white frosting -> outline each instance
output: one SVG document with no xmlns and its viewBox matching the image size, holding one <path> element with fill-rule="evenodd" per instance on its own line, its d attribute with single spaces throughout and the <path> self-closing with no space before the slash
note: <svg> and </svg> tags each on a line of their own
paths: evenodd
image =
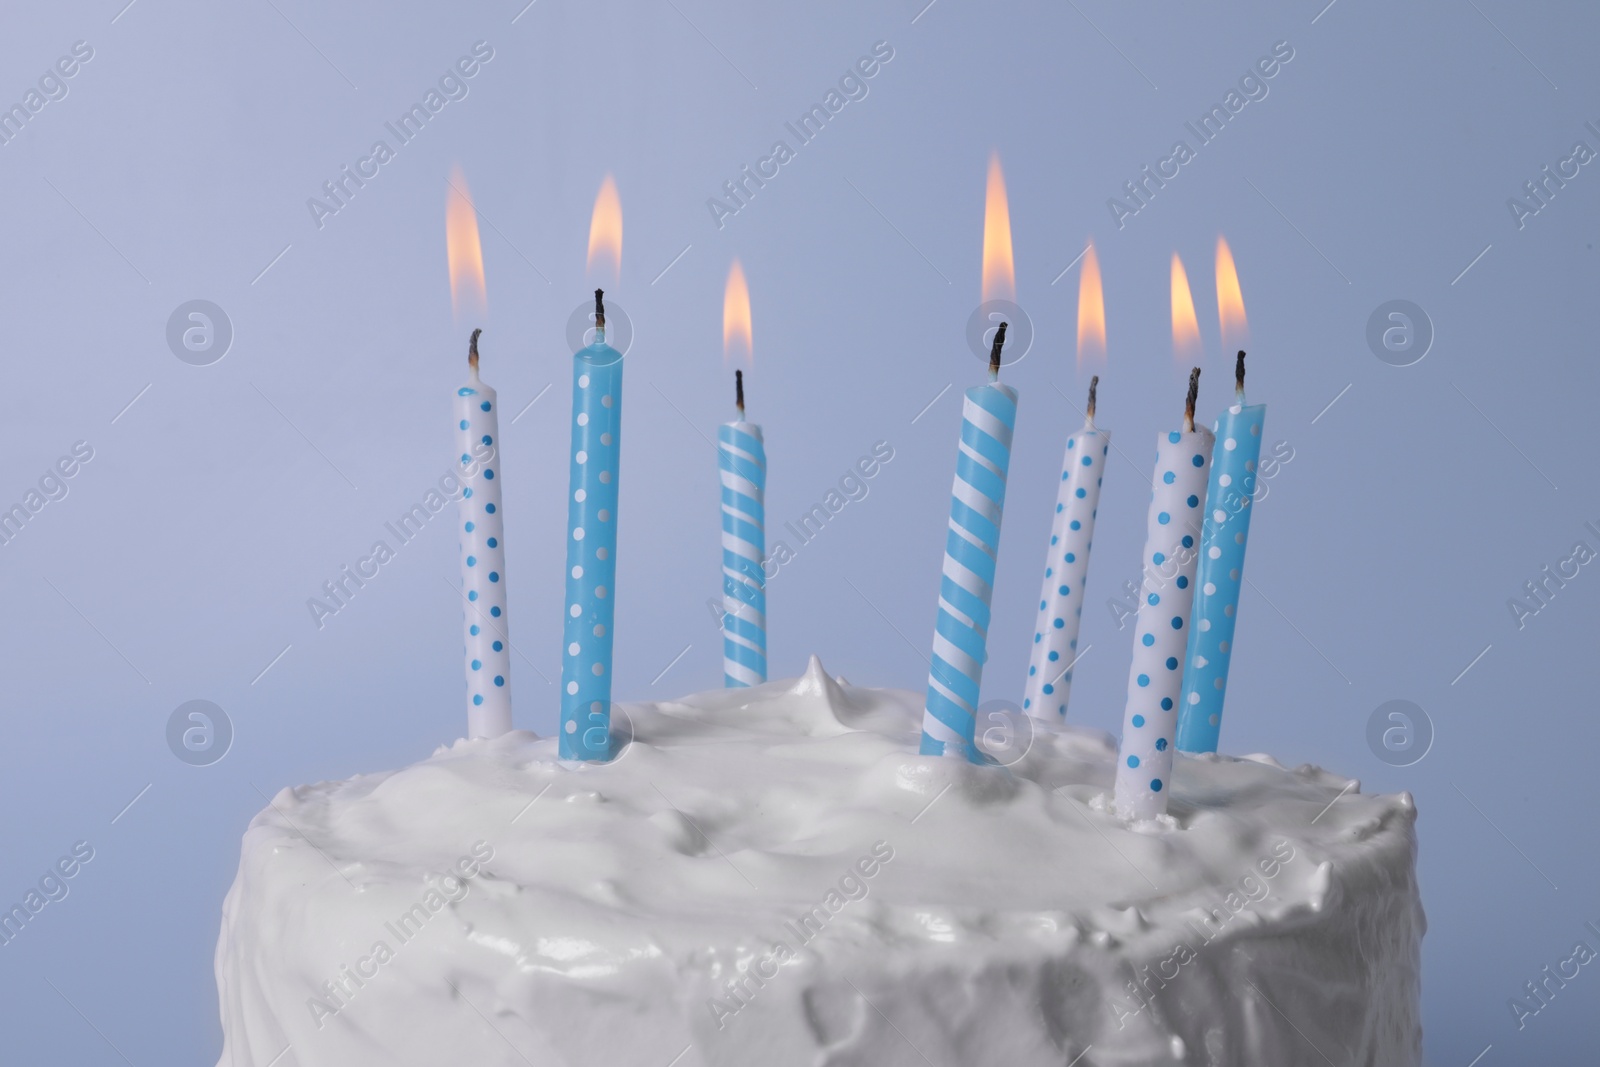
<svg viewBox="0 0 1600 1067">
<path fill-rule="evenodd" d="M 474 1064 L 588 1067 L 1037 1065 L 1268 1064 L 1420 1064 L 1419 951 L 1424 922 L 1414 877 L 1415 809 L 1409 797 L 1361 795 L 1357 784 L 1308 766 L 1288 771 L 1267 757 L 1179 759 L 1173 775 L 1170 824 L 1127 826 L 1106 810 L 1117 746 L 1103 732 L 1043 726 L 1011 768 L 916 755 L 922 700 L 912 693 L 842 686 L 814 661 L 802 679 L 621 708 L 613 723 L 635 739 L 612 764 L 560 763 L 553 741 L 524 732 L 455 744 L 404 770 L 281 791 L 248 828 L 216 955 L 227 1067 Z"/>
</svg>

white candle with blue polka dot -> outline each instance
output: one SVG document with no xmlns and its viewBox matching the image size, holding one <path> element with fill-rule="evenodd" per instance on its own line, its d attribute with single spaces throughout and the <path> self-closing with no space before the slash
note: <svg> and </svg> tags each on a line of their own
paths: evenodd
<svg viewBox="0 0 1600 1067">
<path fill-rule="evenodd" d="M 1080 627 L 1086 577 L 1101 486 L 1111 434 L 1094 425 L 1098 377 L 1092 377 L 1084 427 L 1068 438 L 1049 544 L 1023 704 L 1024 712 L 1038 719 L 1058 720 L 1066 714 Z"/>
<path fill-rule="evenodd" d="M 623 354 L 605 343 L 603 291 L 596 289 L 596 339 L 575 355 L 568 510 L 563 657 L 559 753 L 562 759 L 602 761 L 611 759 L 610 728 L 621 398 Z"/>
<path fill-rule="evenodd" d="M 497 394 L 479 378 L 477 341 L 481 330 L 473 330 L 469 350 L 469 379 L 458 390 L 454 404 L 462 490 L 459 507 L 462 585 L 466 599 L 464 649 L 468 727 L 469 738 L 495 737 L 512 730 L 509 646 L 499 449 Z"/>
<path fill-rule="evenodd" d="M 920 748 L 922 755 L 942 755 L 983 762 L 974 737 L 990 618 L 992 591 L 1016 412 L 1017 392 L 996 380 L 1006 324 L 998 326 L 991 355 L 989 384 L 966 390 L 941 582 L 935 636 L 931 658 Z"/>
<path fill-rule="evenodd" d="M 718 441 L 722 523 L 721 539 L 724 595 L 723 631 L 725 687 L 749 687 L 767 681 L 764 506 L 766 459 L 761 426 L 746 421 L 742 371 L 736 371 L 736 404 L 740 418 L 719 428 Z"/>
<path fill-rule="evenodd" d="M 1244 393 L 1244 351 L 1239 351 L 1236 366 L 1236 400 L 1216 422 L 1216 439 L 1221 443 L 1210 473 L 1191 627 L 1187 642 L 1184 687 L 1176 738 L 1177 747 L 1184 752 L 1216 752 L 1231 657 L 1265 412 L 1265 405 L 1246 405 Z"/>
<path fill-rule="evenodd" d="M 1165 814 L 1167 809 L 1188 623 L 1193 597 L 1203 503 L 1214 438 L 1210 431 L 1193 426 L 1199 371 L 1192 371 L 1183 429 L 1159 436 L 1142 561 L 1141 603 L 1137 615 L 1114 797 L 1116 811 L 1128 819 L 1147 820 Z"/>
</svg>

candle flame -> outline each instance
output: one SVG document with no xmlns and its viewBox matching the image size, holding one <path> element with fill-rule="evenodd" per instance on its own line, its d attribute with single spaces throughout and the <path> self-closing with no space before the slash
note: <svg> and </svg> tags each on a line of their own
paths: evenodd
<svg viewBox="0 0 1600 1067">
<path fill-rule="evenodd" d="M 1245 309 L 1236 268 L 1231 251 L 1225 239 L 1219 235 L 1216 253 L 1216 285 L 1219 320 L 1222 340 L 1225 350 L 1248 344 L 1249 335 Z"/>
<path fill-rule="evenodd" d="M 747 363 L 753 362 L 752 323 L 749 293 L 745 275 L 739 260 L 735 259 L 731 266 L 726 283 L 723 316 L 723 343 L 725 363 L 736 354 L 742 354 Z"/>
<path fill-rule="evenodd" d="M 1105 316 L 1102 283 L 1096 252 L 1091 240 L 1084 257 L 1080 274 L 1077 331 L 1077 349 L 1078 363 L 1081 368 L 1086 358 L 1104 364 L 1106 355 Z"/>
<path fill-rule="evenodd" d="M 992 153 L 988 166 L 984 224 L 981 298 L 983 302 L 998 299 L 1015 301 L 1015 291 L 1012 240 L 1007 196 L 1000 161 L 997 153 Z"/>
<path fill-rule="evenodd" d="M 1191 290 L 1185 269 L 1179 255 L 1174 252 L 1171 262 L 1171 313 L 1174 356 L 1179 364 L 1193 362 L 1201 352 L 1199 330 Z"/>
<path fill-rule="evenodd" d="M 623 222 L 619 196 L 614 178 L 608 174 L 605 178 L 596 197 L 592 215 L 588 242 L 587 267 L 593 272 L 597 258 L 609 264 L 612 278 L 619 278 L 622 249 Z"/>
<path fill-rule="evenodd" d="M 447 258 L 453 312 L 458 320 L 464 310 L 480 318 L 486 311 L 486 291 L 481 246 L 475 211 L 461 167 L 453 166 L 448 185 L 446 211 Z"/>
</svg>

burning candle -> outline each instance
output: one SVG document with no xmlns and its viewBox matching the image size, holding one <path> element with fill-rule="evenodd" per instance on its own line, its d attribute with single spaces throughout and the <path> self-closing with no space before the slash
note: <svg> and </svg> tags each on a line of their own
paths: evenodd
<svg viewBox="0 0 1600 1067">
<path fill-rule="evenodd" d="M 559 753 L 566 760 L 608 760 L 611 756 L 610 725 L 618 494 L 623 355 L 606 343 L 603 290 L 595 289 L 595 340 L 574 355 L 571 448 L 568 508 L 564 635 Z M 608 176 L 598 196 L 591 225 L 589 259 L 591 270 L 597 253 L 607 254 L 620 267 L 621 213 L 614 183 Z"/>
<path fill-rule="evenodd" d="M 1200 526 L 1199 515 L 1213 443 L 1212 433 L 1192 423 L 1200 370 L 1196 367 L 1191 374 L 1182 430 L 1159 436 L 1142 562 L 1141 604 L 1137 616 L 1115 790 L 1115 808 L 1127 818 L 1149 819 L 1165 813 L 1173 754 L 1172 744 L 1182 680 L 1182 664 L 1196 568 L 1196 540 Z"/>
<path fill-rule="evenodd" d="M 721 534 L 724 599 L 724 671 L 726 687 L 745 687 L 767 681 L 764 503 L 766 460 L 761 426 L 745 420 L 745 397 L 742 370 L 735 370 L 735 390 L 738 419 L 719 427 L 718 442 L 722 521 Z M 751 319 L 748 289 L 741 266 L 735 259 L 727 281 L 724 306 L 724 353 L 729 356 L 736 342 L 742 342 L 747 359 L 752 349 Z"/>
<path fill-rule="evenodd" d="M 1236 358 L 1236 399 L 1217 420 L 1214 433 L 1221 446 L 1211 469 L 1201 541 L 1193 615 L 1185 657 L 1184 694 L 1177 727 L 1176 744 L 1185 752 L 1216 752 L 1234 637 L 1266 405 L 1246 405 L 1244 388 L 1245 354 L 1241 349 Z M 1217 290 L 1223 340 L 1245 335 L 1246 319 L 1236 271 L 1228 245 L 1219 238 L 1217 253 Z"/>
<path fill-rule="evenodd" d="M 465 647 L 469 737 L 495 737 L 512 730 L 509 645 L 504 542 L 498 455 L 497 393 L 479 378 L 478 328 L 473 330 L 469 347 L 469 378 L 457 391 L 455 410 L 460 455 L 462 492 L 459 505 L 462 584 L 468 604 L 465 616 Z"/>
<path fill-rule="evenodd" d="M 975 743 L 975 725 L 990 617 L 990 606 L 1017 401 L 1016 391 L 997 380 L 1006 324 L 1002 322 L 993 341 L 989 384 L 968 389 L 964 398 L 961 437 L 953 489 L 920 749 L 921 754 L 962 756 L 976 763 L 982 760 Z"/>
<path fill-rule="evenodd" d="M 497 394 L 479 378 L 478 329 L 473 329 L 468 347 L 469 378 L 457 389 L 453 405 L 457 448 L 460 458 L 459 543 L 463 595 L 466 603 L 463 621 L 468 737 L 495 737 L 512 730 L 508 608 L 500 469 Z M 464 302 L 480 315 L 486 311 L 482 256 L 476 218 L 463 174 L 456 168 L 447 194 L 446 215 L 447 254 L 453 311 L 459 320 Z"/>
<path fill-rule="evenodd" d="M 974 735 L 991 609 L 992 591 L 1018 394 L 997 380 L 1007 324 L 1002 321 L 995 332 L 989 359 L 989 383 L 966 390 L 941 581 L 937 621 L 930 664 L 920 749 L 922 755 L 944 755 L 982 762 Z M 983 251 L 983 301 L 1013 297 L 1014 280 L 1008 211 L 999 159 L 992 159 L 988 171 Z"/>
<path fill-rule="evenodd" d="M 1191 370 L 1182 428 L 1159 436 L 1141 565 L 1141 600 L 1136 622 L 1114 796 L 1116 811 L 1131 819 L 1152 819 L 1167 812 L 1178 701 L 1182 691 L 1182 668 L 1195 578 L 1202 505 L 1213 442 L 1212 433 L 1193 424 L 1200 369 Z M 1198 349 L 1198 331 L 1186 276 L 1176 254 L 1172 262 L 1172 296 L 1174 347 L 1179 356 Z"/>
<path fill-rule="evenodd" d="M 1102 480 L 1111 434 L 1095 427 L 1097 377 L 1091 377 L 1084 427 L 1068 438 L 1047 555 L 1023 704 L 1024 712 L 1038 719 L 1058 720 L 1066 714 L 1079 634 L 1085 583 Z M 1103 296 L 1096 254 L 1091 243 L 1080 276 L 1078 324 L 1078 359 L 1081 366 L 1087 349 L 1105 353 Z"/>
</svg>

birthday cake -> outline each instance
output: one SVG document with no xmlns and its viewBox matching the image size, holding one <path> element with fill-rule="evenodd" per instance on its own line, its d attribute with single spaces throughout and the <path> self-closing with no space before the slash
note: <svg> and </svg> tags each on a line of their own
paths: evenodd
<svg viewBox="0 0 1600 1067">
<path fill-rule="evenodd" d="M 560 762 L 554 740 L 523 732 L 457 743 L 404 770 L 284 790 L 249 825 L 215 956 L 227 1067 L 475 1064 L 588 1067 L 1036 1065 L 1040 1066 L 1420 1064 L 1419 951 L 1425 925 L 1415 874 L 1415 808 L 1409 796 L 1362 795 L 1356 783 L 1309 766 L 1288 770 L 1266 757 L 1179 757 L 1166 820 L 1129 824 L 1109 808 L 1118 749 L 1101 731 L 1018 722 L 991 766 L 916 754 L 923 699 L 911 693 L 850 687 L 813 661 L 803 678 L 619 708 L 612 723 L 621 747 L 611 763 Z"/>
</svg>

